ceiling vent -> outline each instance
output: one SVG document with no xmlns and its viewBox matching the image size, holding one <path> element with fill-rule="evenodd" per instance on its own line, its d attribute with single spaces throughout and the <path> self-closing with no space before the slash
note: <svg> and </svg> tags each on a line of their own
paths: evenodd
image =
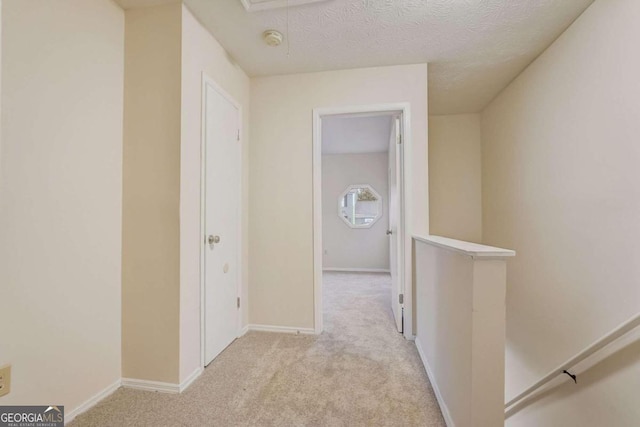
<svg viewBox="0 0 640 427">
<path fill-rule="evenodd" d="M 253 12 L 273 9 L 305 5 L 308 4 L 324 2 L 329 0 L 240 0 L 245 9 L 249 12 Z"/>
</svg>

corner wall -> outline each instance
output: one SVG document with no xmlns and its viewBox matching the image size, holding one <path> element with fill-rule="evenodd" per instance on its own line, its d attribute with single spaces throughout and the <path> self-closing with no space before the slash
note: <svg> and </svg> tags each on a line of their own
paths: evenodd
<svg viewBox="0 0 640 427">
<path fill-rule="evenodd" d="M 125 41 L 124 152 L 123 188 L 122 303 L 122 377 L 173 383 L 179 383 L 180 246 L 180 227 L 181 57 L 182 6 L 180 2 L 161 6 L 126 10 Z"/>
<path fill-rule="evenodd" d="M 480 243 L 482 238 L 481 137 L 480 114 L 463 114 L 459 115 L 434 115 L 429 117 L 429 203 L 430 233 L 465 241 Z"/>
<path fill-rule="evenodd" d="M 640 58 L 636 42 L 640 37 L 640 2 L 633 0 L 597 0 L 560 38 L 487 107 L 482 116 L 483 243 L 516 249 L 518 256 L 509 264 L 507 306 L 507 398 L 511 397 L 636 313 L 640 308 L 640 247 L 637 242 L 640 235 L 640 145 L 637 140 L 640 133 Z M 623 351 L 587 372 L 577 385 L 567 384 L 509 419 L 508 426 L 562 425 L 567 426 L 636 425 L 640 416 L 637 401 L 640 372 L 640 356 Z"/>
<path fill-rule="evenodd" d="M 0 365 L 12 363 L 12 392 L 0 399 L 0 405 L 29 405 L 51 403 L 64 404 L 67 417 L 91 397 L 118 384 L 121 375 L 121 256 L 124 12 L 110 0 L 70 0 L 30 2 L 19 0 L 2 0 L 2 59 L 0 199 Z"/>
</svg>

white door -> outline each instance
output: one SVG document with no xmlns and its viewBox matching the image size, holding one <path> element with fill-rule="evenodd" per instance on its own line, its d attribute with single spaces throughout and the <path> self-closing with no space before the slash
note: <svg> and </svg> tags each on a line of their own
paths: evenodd
<svg viewBox="0 0 640 427">
<path fill-rule="evenodd" d="M 240 227 L 240 146 L 239 136 L 240 120 L 239 109 L 215 88 L 205 81 L 204 119 L 205 157 L 204 173 L 205 177 L 204 204 L 204 296 L 205 300 L 204 309 L 205 365 L 207 365 L 231 343 L 238 336 L 238 299 Z"/>
<path fill-rule="evenodd" d="M 391 301 L 392 308 L 397 328 L 399 332 L 403 332 L 403 305 L 401 300 L 403 279 L 402 278 L 403 271 L 402 258 L 402 217 L 401 213 L 402 199 L 402 187 L 401 183 L 402 175 L 402 167 L 401 122 L 400 118 L 396 118 L 394 122 L 394 131 L 390 139 L 389 152 L 389 225 L 388 229 L 390 250 L 390 269 L 392 282 Z"/>
</svg>

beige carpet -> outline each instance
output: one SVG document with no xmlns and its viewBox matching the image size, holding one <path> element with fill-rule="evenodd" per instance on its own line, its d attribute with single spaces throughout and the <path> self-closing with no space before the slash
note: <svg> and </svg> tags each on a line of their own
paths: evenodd
<svg viewBox="0 0 640 427">
<path fill-rule="evenodd" d="M 71 425 L 75 427 L 86 426 L 445 426 L 441 414 L 414 344 L 406 340 L 395 330 L 390 307 L 390 280 L 387 274 L 324 273 L 324 310 L 325 332 L 319 336 L 251 332 L 237 340 L 206 368 L 202 376 L 180 395 L 173 395 L 125 389 L 120 389 L 88 412 L 77 417 Z"/>
</svg>

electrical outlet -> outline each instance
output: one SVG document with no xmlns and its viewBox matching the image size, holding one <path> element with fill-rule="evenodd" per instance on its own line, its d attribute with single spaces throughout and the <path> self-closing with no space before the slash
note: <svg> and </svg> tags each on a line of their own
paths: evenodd
<svg viewBox="0 0 640 427">
<path fill-rule="evenodd" d="M 11 365 L 5 365 L 0 368 L 0 397 L 9 394 L 10 390 L 11 378 Z"/>
</svg>

